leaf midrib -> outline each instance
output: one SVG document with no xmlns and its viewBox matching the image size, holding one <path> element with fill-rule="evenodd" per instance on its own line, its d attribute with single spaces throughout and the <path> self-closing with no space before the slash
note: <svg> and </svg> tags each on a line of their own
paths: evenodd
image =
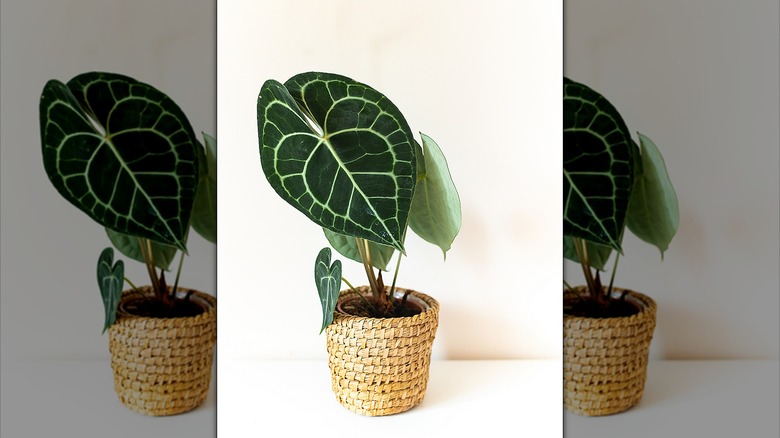
<svg viewBox="0 0 780 438">
<path fill-rule="evenodd" d="M 136 190 L 141 193 L 151 207 L 157 217 L 164 227 L 173 238 L 177 246 L 183 249 L 183 244 L 176 236 L 176 234 L 168 224 L 166 219 L 152 200 L 150 196 L 145 190 L 118 151 L 111 138 L 115 133 L 110 132 L 105 126 L 105 136 L 101 136 L 101 144 L 96 147 L 92 155 L 88 160 L 87 171 L 91 168 L 95 155 L 101 147 L 105 144 L 114 155 L 121 167 L 135 184 Z M 108 115 L 107 119 L 110 120 L 117 105 L 114 105 Z M 95 194 L 89 181 L 89 178 L 85 178 L 90 189 Z M 120 132 L 131 132 L 131 130 L 124 130 Z M 113 210 L 112 206 L 109 203 L 107 206 Z M 95 119 L 94 122 L 99 124 L 99 121 Z M 89 118 L 91 118 L 89 114 L 84 114 Z"/>
<path fill-rule="evenodd" d="M 564 168 L 563 172 L 565 177 L 569 182 L 571 190 L 575 192 L 583 201 L 588 211 L 590 212 L 592 216 L 597 218 L 598 216 L 591 206 L 588 200 L 573 181 L 571 177 L 569 172 Z M 606 236 L 610 236 L 609 232 L 604 226 L 602 221 L 598 220 L 597 223 Z M 568 218 L 568 203 L 566 204 L 567 208 L 564 212 L 564 218 Z M 610 244 L 616 244 L 615 240 L 610 238 Z"/>
<path fill-rule="evenodd" d="M 324 144 L 336 161 L 340 169 L 344 171 L 353 186 L 353 191 L 357 191 L 369 207 L 375 219 L 380 217 L 369 197 L 362 191 L 343 161 L 340 158 L 330 140 L 331 136 L 346 132 L 351 132 L 363 130 L 372 132 L 376 135 L 384 139 L 385 137 L 373 130 L 364 128 L 344 129 L 330 134 L 325 127 L 320 125 L 312 115 L 305 98 L 303 102 L 305 106 L 298 105 L 299 109 L 304 116 L 304 122 L 315 131 L 312 136 L 318 139 L 319 143 L 312 149 L 312 154 L 320 144 Z M 329 118 L 331 112 L 337 103 L 347 99 L 359 99 L 350 96 L 336 100 L 331 98 L 332 104 L 325 115 L 325 121 Z M 393 234 L 384 221 L 379 220 L 381 225 L 390 237 L 393 242 L 399 249 L 402 247 L 393 236 Z M 304 166 L 303 174 L 305 174 L 311 159 L 311 153 Z M 301 95 L 305 97 L 305 88 L 310 84 L 305 84 L 301 89 Z M 307 191 L 312 192 L 305 178 L 303 178 Z M 393 156 L 394 162 L 396 157 L 391 148 L 389 148 L 390 152 Z M 375 103 L 360 98 L 365 103 Z M 318 128 L 323 133 L 320 135 L 316 132 Z M 346 216 L 349 217 L 349 211 Z M 350 199 L 350 206 L 352 202 Z"/>
</svg>

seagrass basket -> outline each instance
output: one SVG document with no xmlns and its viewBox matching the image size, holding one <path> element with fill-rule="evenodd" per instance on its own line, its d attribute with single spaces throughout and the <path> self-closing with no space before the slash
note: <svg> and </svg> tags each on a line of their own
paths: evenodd
<svg viewBox="0 0 780 438">
<path fill-rule="evenodd" d="M 432 346 L 438 324 L 439 302 L 424 294 L 412 290 L 406 299 L 422 307 L 423 313 L 409 317 L 377 318 L 353 316 L 338 310 L 334 313 L 334 321 L 326 328 L 327 348 L 332 379 L 332 388 L 339 402 L 350 411 L 367 416 L 382 416 L 404 412 L 418 405 L 424 397 L 428 381 Z M 356 298 L 355 292 L 347 290 L 340 292 L 339 302 Z M 406 290 L 398 288 L 394 292 L 396 297 L 402 297 Z M 370 294 L 368 287 L 359 287 L 359 292 Z"/>
<path fill-rule="evenodd" d="M 602 416 L 622 412 L 638 404 L 643 394 L 646 377 L 649 350 L 655 326 L 656 304 L 652 299 L 638 292 L 627 291 L 626 300 L 638 306 L 641 310 L 637 314 L 625 317 L 599 318 L 578 317 L 564 314 L 564 405 L 566 410 L 576 414 L 588 416 Z M 564 305 L 585 292 L 585 287 L 578 287 L 573 291 L 564 292 Z M 625 289 L 613 288 L 613 297 L 619 297 Z"/>
<path fill-rule="evenodd" d="M 131 410 L 144 415 L 159 416 L 173 415 L 189 411 L 201 405 L 205 400 L 209 389 L 214 348 L 216 340 L 216 298 L 194 290 L 190 299 L 204 307 L 205 311 L 197 316 L 168 318 L 143 317 L 130 314 L 122 310 L 123 304 L 139 296 L 138 292 L 130 290 L 123 293 L 116 321 L 109 329 L 109 345 L 115 390 L 121 402 Z M 152 294 L 152 287 L 141 287 L 142 294 Z M 190 290 L 179 288 L 177 296 L 182 297 Z"/>
</svg>

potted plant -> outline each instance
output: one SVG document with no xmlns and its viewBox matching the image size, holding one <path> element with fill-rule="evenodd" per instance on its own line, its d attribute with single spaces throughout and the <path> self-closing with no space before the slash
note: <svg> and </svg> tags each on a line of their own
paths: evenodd
<svg viewBox="0 0 780 438">
<path fill-rule="evenodd" d="M 101 252 L 97 264 L 97 280 L 105 311 L 103 332 L 108 331 L 115 390 L 121 402 L 135 412 L 157 416 L 186 412 L 202 404 L 208 392 L 216 333 L 216 299 L 211 295 L 178 286 L 190 227 L 212 243 L 216 243 L 216 141 L 204 134 L 205 148 L 197 139 L 184 113 L 170 98 L 152 86 L 123 75 L 103 72 L 88 72 L 77 76 L 66 83 L 50 79 L 43 89 L 39 106 L 43 164 L 50 181 L 63 197 L 104 227 L 113 246 L 127 257 L 145 263 L 151 285 L 138 287 L 125 277 L 123 260 L 114 261 L 114 251 L 110 246 Z M 169 286 L 165 274 L 181 251 L 173 284 Z M 124 281 L 131 287 L 123 291 Z"/>
<path fill-rule="evenodd" d="M 583 415 L 608 415 L 624 411 L 636 405 L 643 395 L 649 349 L 655 325 L 656 304 L 650 297 L 638 292 L 613 286 L 619 257 L 623 254 L 622 241 L 626 227 L 639 239 L 657 247 L 663 255 L 678 228 L 679 214 L 677 198 L 660 151 L 648 137 L 638 132 L 639 145 L 634 140 L 617 109 L 602 95 L 585 85 L 564 78 L 563 118 L 564 146 L 564 214 L 564 258 L 580 263 L 587 285 L 574 287 L 565 283 L 564 296 L 564 402 L 566 410 Z M 614 263 L 608 284 L 603 284 L 600 276 L 613 252 Z"/>
<path fill-rule="evenodd" d="M 309 72 L 296 75 L 284 83 L 269 79 L 263 85 L 258 96 L 257 111 L 261 166 L 268 181 L 278 195 L 322 228 L 330 246 L 347 258 L 363 264 L 369 285 L 356 287 L 341 276 L 341 260 L 331 262 L 331 248 L 324 247 L 315 259 L 314 277 L 322 308 L 322 330 L 326 332 L 333 391 L 341 404 L 354 412 L 370 416 L 394 414 L 408 410 L 420 403 L 426 391 L 432 345 L 438 323 L 438 302 L 427 294 L 395 286 L 408 227 L 423 239 L 440 247 L 446 255 L 461 226 L 460 201 L 441 150 L 430 137 L 421 133 L 421 144 L 416 141 L 403 115 L 387 97 L 369 86 L 344 76 L 329 73 Z M 382 275 L 396 252 L 395 272 L 389 285 L 385 285 Z M 342 280 L 348 287 L 340 291 Z"/>
</svg>

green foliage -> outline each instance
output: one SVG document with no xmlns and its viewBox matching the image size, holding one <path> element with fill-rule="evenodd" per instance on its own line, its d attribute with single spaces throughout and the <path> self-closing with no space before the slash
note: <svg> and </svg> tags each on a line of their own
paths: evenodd
<svg viewBox="0 0 780 438">
<path fill-rule="evenodd" d="M 564 79 L 563 122 L 564 148 L 563 154 L 564 190 L 564 235 L 583 239 L 611 247 L 622 252 L 620 243 L 633 182 L 633 165 L 630 134 L 618 111 L 602 96 L 584 85 Z"/>
<path fill-rule="evenodd" d="M 185 252 L 190 225 L 208 241 L 216 242 L 216 141 L 204 133 L 205 147 L 198 142 L 186 116 L 173 100 L 152 86 L 120 74 L 101 72 L 89 72 L 78 75 L 66 83 L 53 79 L 45 84 L 39 102 L 40 133 L 44 169 L 56 190 L 68 201 L 105 228 L 111 243 L 125 256 L 146 264 L 156 297 L 166 303 L 171 300 L 162 272 L 158 275 L 156 269 L 168 270 L 178 250 Z M 107 312 L 116 305 L 112 301 L 115 287 L 121 291 L 123 279 L 116 267 L 111 267 L 113 252 L 102 251 L 98 266 L 100 286 Z M 114 320 L 107 313 L 106 322 Z"/>
<path fill-rule="evenodd" d="M 330 248 L 325 247 L 319 253 L 316 259 L 315 266 L 315 280 L 322 307 L 323 316 L 320 334 L 328 325 L 332 324 L 333 316 L 340 290 L 342 266 L 340 260 L 335 260 L 331 265 L 331 252 Z"/>
<path fill-rule="evenodd" d="M 266 177 L 278 195 L 319 225 L 337 233 L 358 237 L 393 247 L 403 252 L 402 236 L 409 212 L 416 178 L 412 134 L 400 111 L 384 96 L 372 88 L 342 76 L 319 73 L 303 73 L 292 78 L 283 85 L 275 80 L 266 81 L 259 94 L 257 108 L 261 163 Z"/>
<path fill-rule="evenodd" d="M 117 309 L 119 304 L 122 292 L 122 287 L 124 279 L 124 263 L 119 259 L 114 265 L 113 261 L 114 255 L 113 249 L 109 247 L 103 250 L 99 257 L 97 265 L 97 279 L 105 311 L 105 317 L 103 333 L 115 322 Z"/>
<path fill-rule="evenodd" d="M 322 228 L 329 243 L 337 252 L 350 259 L 357 262 L 362 263 L 362 259 L 358 248 L 356 238 L 333 232 L 327 229 Z M 395 252 L 394 248 L 373 242 L 369 242 L 372 266 L 387 272 L 387 266 Z"/>
<path fill-rule="evenodd" d="M 143 263 L 147 262 L 140 247 L 139 238 L 114 231 L 106 227 L 106 233 L 113 246 L 122 254 L 134 260 Z M 154 266 L 163 270 L 169 270 L 171 263 L 179 250 L 175 247 L 152 241 L 149 241 L 152 248 L 152 257 Z"/>
<path fill-rule="evenodd" d="M 440 247 L 445 257 L 460 229 L 461 223 L 461 206 L 458 194 L 450 174 L 446 159 L 437 144 L 429 137 L 421 133 L 422 147 L 415 142 L 417 149 L 417 184 L 414 194 L 409 221 L 410 228 L 419 236 L 430 243 Z"/>
<path fill-rule="evenodd" d="M 217 140 L 203 132 L 205 147 L 198 147 L 199 155 L 200 174 L 198 188 L 193 207 L 191 223 L 193 229 L 205 239 L 212 243 L 216 244 L 217 236 L 217 166 L 216 162 L 217 158 L 216 154 Z"/>
<path fill-rule="evenodd" d="M 590 288 L 599 283 L 594 281 L 590 268 L 602 270 L 614 249 L 622 254 L 621 242 L 626 228 L 644 241 L 658 247 L 662 254 L 668 247 L 679 226 L 679 210 L 677 198 L 660 151 L 648 137 L 638 133 L 641 147 L 633 141 L 624 121 L 614 106 L 602 95 L 586 86 L 564 78 L 563 122 L 564 134 L 564 257 L 582 264 Z M 594 296 L 602 291 L 590 290 Z M 611 285 L 605 293 L 608 298 Z"/>
<path fill-rule="evenodd" d="M 627 227 L 636 236 L 644 241 L 657 247 L 662 255 L 667 249 L 679 226 L 679 210 L 677 197 L 668 174 L 663 157 L 653 142 L 647 137 L 638 132 L 641 148 L 641 154 L 635 154 L 636 159 L 633 193 L 627 214 Z"/>
<path fill-rule="evenodd" d="M 188 226 L 190 214 L 197 188 L 198 172 L 196 141 L 186 116 L 173 101 L 157 89 L 125 76 L 107 73 L 84 73 L 64 84 L 56 80 L 49 81 L 44 88 L 40 101 L 41 136 L 44 167 L 52 183 L 61 195 L 100 224 L 115 231 L 164 243 L 186 250 L 184 239 Z"/>
<path fill-rule="evenodd" d="M 373 296 L 387 306 L 392 287 L 385 293 L 382 283 L 372 269 L 385 270 L 396 249 L 405 255 L 404 242 L 408 226 L 424 240 L 439 246 L 446 255 L 459 231 L 461 223 L 461 205 L 444 156 L 436 143 L 422 133 L 422 147 L 416 142 L 402 113 L 387 97 L 369 86 L 340 75 L 316 72 L 297 74 L 283 84 L 274 80 L 265 81 L 259 93 L 257 103 L 259 151 L 262 168 L 267 180 L 279 196 L 325 230 L 325 235 L 334 249 L 346 257 L 364 264 Z M 328 302 L 323 301 L 323 315 L 333 311 Z M 322 297 L 320 276 L 317 285 Z"/>
</svg>

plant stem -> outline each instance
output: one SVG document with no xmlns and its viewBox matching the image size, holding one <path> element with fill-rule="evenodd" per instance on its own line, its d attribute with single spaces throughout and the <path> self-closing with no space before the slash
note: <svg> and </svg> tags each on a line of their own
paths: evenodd
<svg viewBox="0 0 780 438">
<path fill-rule="evenodd" d="M 180 256 L 180 260 L 176 275 L 174 284 L 171 293 L 171 297 L 174 298 L 177 290 L 181 271 L 182 269 L 184 257 L 184 252 L 182 251 Z"/>
<path fill-rule="evenodd" d="M 589 292 L 592 297 L 597 298 L 600 291 L 595 291 L 595 282 L 591 271 L 586 247 L 586 243 L 583 239 L 577 238 L 572 238 L 577 255 L 585 277 Z"/>
<path fill-rule="evenodd" d="M 401 260 L 403 256 L 403 254 L 399 252 L 398 254 L 398 258 L 390 290 L 388 295 L 392 298 L 395 288 L 396 284 L 396 280 L 399 272 Z"/>
<path fill-rule="evenodd" d="M 151 247 L 151 243 L 146 239 L 138 237 L 139 246 L 152 284 L 152 287 L 155 294 L 158 298 L 164 299 L 161 295 L 160 286 L 159 282 L 154 266 L 152 262 Z M 149 244 L 147 247 L 147 241 Z"/>
<path fill-rule="evenodd" d="M 349 282 L 346 278 L 342 277 L 342 281 L 347 284 L 347 285 L 363 302 L 365 304 L 371 308 L 373 312 L 376 312 L 376 308 Z"/>
<path fill-rule="evenodd" d="M 125 277 L 124 278 L 124 279 L 131 287 L 133 289 L 137 292 L 140 293 L 140 291 L 138 288 L 129 278 Z"/>
<path fill-rule="evenodd" d="M 367 262 L 368 256 L 366 247 L 367 245 L 366 239 L 356 238 L 356 242 L 358 250 L 360 254 L 363 265 L 366 272 L 371 289 L 372 295 L 375 299 L 380 299 L 380 290 L 379 292 L 377 281 L 373 272 L 372 266 Z"/>
<path fill-rule="evenodd" d="M 616 252 L 615 258 L 615 262 L 613 267 L 610 279 L 610 282 L 606 292 L 606 295 L 607 299 L 610 299 L 614 281 L 614 280 L 618 265 L 618 261 L 620 256 L 620 252 Z"/>
<path fill-rule="evenodd" d="M 565 286 L 568 290 L 573 290 L 572 286 L 564 279 L 563 282 Z"/>
</svg>

